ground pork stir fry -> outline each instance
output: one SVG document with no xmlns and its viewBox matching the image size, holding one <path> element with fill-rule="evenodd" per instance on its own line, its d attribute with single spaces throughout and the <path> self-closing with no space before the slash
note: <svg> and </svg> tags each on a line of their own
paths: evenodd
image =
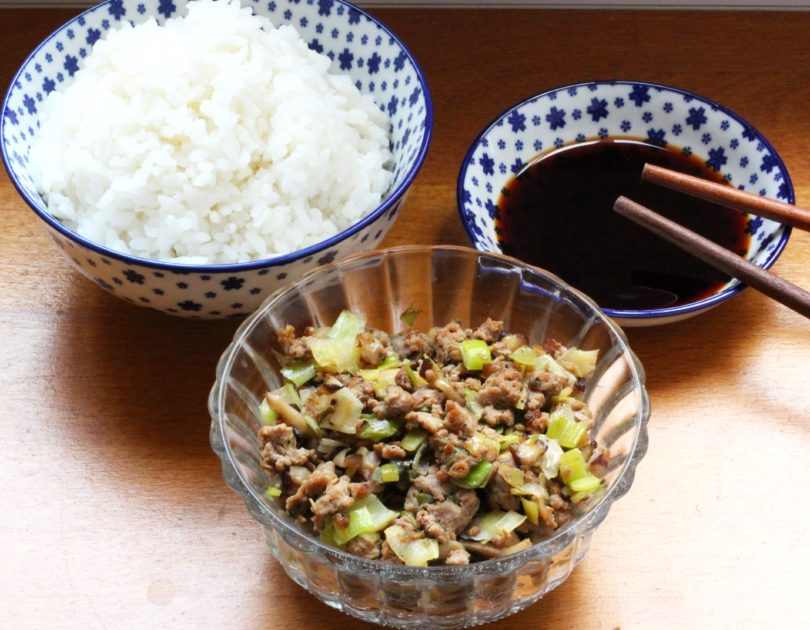
<svg viewBox="0 0 810 630">
<path fill-rule="evenodd" d="M 345 310 L 331 328 L 305 329 L 300 337 L 290 325 L 278 337 L 284 352 L 285 386 L 268 394 L 261 407 L 263 426 L 258 432 L 263 464 L 270 477 L 269 497 L 277 497 L 288 513 L 303 526 L 310 528 L 325 542 L 359 556 L 413 566 L 458 565 L 524 550 L 570 520 L 582 502 L 601 491 L 610 453 L 589 437 L 594 422 L 588 406 L 580 400 L 586 380 L 594 370 L 598 353 L 547 342 L 545 347 L 529 345 L 523 336 L 505 332 L 502 322 L 488 319 L 473 331 L 455 322 L 423 332 L 413 328 L 392 336 L 380 330 L 366 329 L 364 317 Z"/>
</svg>

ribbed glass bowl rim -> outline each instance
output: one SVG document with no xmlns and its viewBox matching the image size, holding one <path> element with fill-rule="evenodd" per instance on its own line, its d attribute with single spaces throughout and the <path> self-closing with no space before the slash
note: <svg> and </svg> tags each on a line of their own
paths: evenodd
<svg viewBox="0 0 810 630">
<path fill-rule="evenodd" d="M 597 527 L 607 515 L 613 503 L 625 494 L 632 484 L 637 466 L 646 453 L 648 441 L 647 426 L 651 411 L 649 398 L 645 386 L 645 373 L 642 365 L 631 349 L 623 330 L 602 312 L 594 301 L 550 272 L 505 255 L 481 251 L 468 247 L 447 245 L 439 246 L 405 245 L 356 254 L 336 263 L 325 265 L 311 271 L 295 282 L 272 293 L 260 307 L 239 326 L 232 341 L 221 356 L 216 369 L 216 379 L 209 396 L 208 405 L 212 421 L 210 437 L 212 447 L 220 459 L 224 477 L 230 486 L 242 495 L 249 511 L 258 521 L 303 539 L 322 556 L 336 563 L 348 564 L 391 578 L 412 580 L 419 579 L 458 579 L 467 575 L 490 574 L 508 568 L 518 568 L 530 561 L 548 557 L 562 550 L 581 534 Z M 591 308 L 590 315 L 603 322 L 617 338 L 624 354 L 630 358 L 629 370 L 641 393 L 641 403 L 634 422 L 638 427 L 638 433 L 623 469 L 611 487 L 586 515 L 571 522 L 546 539 L 521 552 L 503 558 L 491 559 L 460 566 L 411 567 L 362 558 L 324 544 L 308 532 L 283 520 L 269 509 L 261 495 L 255 492 L 234 463 L 234 457 L 224 433 L 224 400 L 227 389 L 226 378 L 239 349 L 258 323 L 276 304 L 315 276 L 355 265 L 361 261 L 401 254 L 431 254 L 441 251 L 479 258 L 493 258 L 509 264 L 516 268 L 541 274 L 556 283 L 564 293 L 574 294 Z M 238 479 L 238 488 L 230 482 Z"/>
</svg>

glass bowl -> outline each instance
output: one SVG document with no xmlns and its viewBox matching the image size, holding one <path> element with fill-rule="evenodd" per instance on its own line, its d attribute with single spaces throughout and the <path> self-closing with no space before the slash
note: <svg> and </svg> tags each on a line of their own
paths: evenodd
<svg viewBox="0 0 810 630">
<path fill-rule="evenodd" d="M 294 581 L 330 606 L 365 620 L 396 627 L 459 627 L 487 622 L 521 610 L 563 582 L 586 553 L 592 534 L 616 500 L 629 490 L 637 465 L 646 451 L 650 404 L 644 385 L 645 374 L 620 328 L 601 313 L 595 303 L 553 275 L 508 257 L 461 247 L 406 246 L 361 254 L 337 264 L 323 266 L 270 297 L 239 329 L 220 361 L 208 406 L 212 417 L 211 444 L 220 458 L 226 483 L 243 497 L 250 513 L 262 525 L 271 552 Z M 330 325 L 344 308 L 364 313 L 370 326 L 396 333 L 404 327 L 399 316 L 411 306 L 420 311 L 414 326 L 423 330 L 457 319 L 465 326 L 475 326 L 488 317 L 504 320 L 507 330 L 525 333 L 533 344 L 551 337 L 566 345 L 599 350 L 599 362 L 584 394 L 595 416 L 594 438 L 610 448 L 611 456 L 604 494 L 593 498 L 583 514 L 555 532 L 553 536 L 518 554 L 468 565 L 418 568 L 367 560 L 325 545 L 293 523 L 265 492 L 268 482 L 261 465 L 257 431 L 260 426 L 259 404 L 266 391 L 281 386 L 277 332 L 288 323 L 297 327 Z"/>
</svg>

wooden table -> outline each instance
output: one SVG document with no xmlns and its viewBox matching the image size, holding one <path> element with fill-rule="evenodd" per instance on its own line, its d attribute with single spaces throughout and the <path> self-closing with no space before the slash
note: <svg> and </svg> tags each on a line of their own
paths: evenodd
<svg viewBox="0 0 810 630">
<path fill-rule="evenodd" d="M 209 444 L 206 400 L 216 361 L 237 326 L 235 322 L 191 322 L 133 307 L 96 288 L 68 267 L 2 172 L 0 176 L 0 391 L 3 421 L 0 433 L 0 628 L 371 628 L 329 609 L 288 580 L 263 545 L 262 535 L 238 496 L 227 489 Z M 701 317 L 668 327 L 629 331 L 630 341 L 647 369 L 653 409 L 649 451 L 629 495 L 618 502 L 594 538 L 590 554 L 565 584 L 530 609 L 491 627 L 558 628 L 806 627 L 810 616 L 810 543 L 807 502 L 810 486 L 810 322 L 750 290 Z M 405 40 L 423 65 L 432 89 L 436 114 L 435 139 L 407 206 L 384 244 L 467 242 L 456 215 L 454 188 L 459 163 L 471 139 L 492 117 L 517 100 L 553 86 L 595 78 L 636 78 L 676 85 L 712 97 L 748 118 L 770 139 L 789 165 L 800 204 L 810 205 L 810 66 L 806 62 L 810 13 L 375 10 Z M 36 43 L 75 11 L 0 11 L 0 85 L 4 90 L 13 72 Z M 774 269 L 784 277 L 810 288 L 810 235 L 796 233 Z"/>
</svg>

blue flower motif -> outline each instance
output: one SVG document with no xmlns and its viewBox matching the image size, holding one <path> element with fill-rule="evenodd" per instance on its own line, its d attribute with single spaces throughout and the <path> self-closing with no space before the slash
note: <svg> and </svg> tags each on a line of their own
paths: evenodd
<svg viewBox="0 0 810 630">
<path fill-rule="evenodd" d="M 600 139 L 607 139 L 609 135 L 607 128 L 602 127 L 598 130 L 597 134 Z"/>
<path fill-rule="evenodd" d="M 318 0 L 319 11 L 319 15 L 324 16 L 328 16 L 331 14 L 331 10 L 334 4 L 334 0 Z"/>
<path fill-rule="evenodd" d="M 187 300 L 176 305 L 184 311 L 200 311 L 202 308 L 202 304 L 197 303 L 191 300 Z"/>
<path fill-rule="evenodd" d="M 620 97 L 616 97 L 613 102 L 614 106 L 618 109 L 620 109 L 624 107 L 625 103 L 624 99 Z"/>
<path fill-rule="evenodd" d="M 651 112 L 647 111 L 643 113 L 642 118 L 643 122 L 648 123 L 649 123 L 653 120 L 653 116 Z"/>
<path fill-rule="evenodd" d="M 648 86 L 638 85 L 634 85 L 632 90 L 628 96 L 628 98 L 634 102 L 637 107 L 641 107 L 643 103 L 650 102 L 649 88 Z"/>
<path fill-rule="evenodd" d="M 728 161 L 723 147 L 717 147 L 719 148 L 709 150 L 709 159 L 704 163 L 715 171 L 719 171 L 723 165 L 725 165 Z"/>
<path fill-rule="evenodd" d="M 340 63 L 340 69 L 346 71 L 351 69 L 354 56 L 349 50 L 348 48 L 345 48 L 343 52 L 337 57 Z"/>
<path fill-rule="evenodd" d="M 101 36 L 101 31 L 97 29 L 90 28 L 87 33 L 86 39 L 86 43 L 91 46 L 96 43 Z"/>
<path fill-rule="evenodd" d="M 561 148 L 564 144 L 564 142 L 561 137 L 557 137 L 556 139 L 555 137 L 554 143 L 553 143 L 556 148 Z"/>
<path fill-rule="evenodd" d="M 308 45 L 309 49 L 320 54 L 323 53 L 324 47 L 320 44 L 319 40 L 315 37 Z"/>
<path fill-rule="evenodd" d="M 108 283 L 102 279 L 100 278 L 96 278 L 95 281 L 100 287 L 108 291 L 113 292 L 115 291 L 113 286 Z"/>
<path fill-rule="evenodd" d="M 474 187 L 477 187 L 479 184 L 479 179 L 475 176 L 473 176 L 471 180 Z"/>
<path fill-rule="evenodd" d="M 511 126 L 513 133 L 517 133 L 526 129 L 525 120 L 526 122 L 526 116 L 515 109 L 509 116 L 507 120 Z"/>
<path fill-rule="evenodd" d="M 491 219 L 495 219 L 498 210 L 497 205 L 493 203 L 492 199 L 487 199 L 485 204 L 485 208 L 488 214 Z"/>
<path fill-rule="evenodd" d="M 584 133 L 578 133 L 575 138 L 575 141 L 579 143 L 584 142 L 586 139 L 586 137 Z"/>
<path fill-rule="evenodd" d="M 701 140 L 702 144 L 707 145 L 711 142 L 712 137 L 710 133 L 705 133 L 701 136 Z"/>
<path fill-rule="evenodd" d="M 622 132 L 626 133 L 630 130 L 632 126 L 629 120 L 623 120 L 620 125 L 620 130 L 621 128 Z"/>
<path fill-rule="evenodd" d="M 26 94 L 23 100 L 23 104 L 29 114 L 35 114 L 37 111 L 36 104 L 30 96 Z"/>
<path fill-rule="evenodd" d="M 123 5 L 123 0 L 111 0 L 109 7 L 109 12 L 116 20 L 120 20 L 126 13 L 126 10 Z"/>
<path fill-rule="evenodd" d="M 333 39 L 337 39 L 339 35 L 339 31 L 337 28 L 333 28 L 330 34 Z"/>
<path fill-rule="evenodd" d="M 524 147 L 524 144 L 522 140 L 519 139 L 515 141 L 515 149 L 518 151 L 522 151 Z"/>
<path fill-rule="evenodd" d="M 771 173 L 772 169 L 777 166 L 777 160 L 773 155 L 769 153 L 764 155 L 762 161 L 760 168 L 760 171 L 768 173 Z"/>
<path fill-rule="evenodd" d="M 367 62 L 367 66 L 369 74 L 376 74 L 379 70 L 380 63 L 382 59 L 379 54 L 375 51 L 369 58 Z"/>
<path fill-rule="evenodd" d="M 502 174 L 506 174 L 507 170 L 507 167 L 505 163 L 499 163 L 498 168 L 499 172 Z"/>
<path fill-rule="evenodd" d="M 565 117 L 565 111 L 557 108 L 553 106 L 548 113 L 545 118 L 550 125 L 551 130 L 556 130 L 560 128 L 564 128 L 566 124 Z"/>
<path fill-rule="evenodd" d="M 665 103 L 663 107 L 663 111 L 667 113 L 671 113 L 673 109 L 673 104 L 669 101 Z"/>
<path fill-rule="evenodd" d="M 228 291 L 236 290 L 241 289 L 244 284 L 245 280 L 242 278 L 232 276 L 220 282 L 224 289 Z"/>
<path fill-rule="evenodd" d="M 737 149 L 739 145 L 739 140 L 735 138 L 731 140 L 730 144 L 730 148 L 733 150 Z"/>
<path fill-rule="evenodd" d="M 779 189 L 777 194 L 777 198 L 783 199 L 787 201 L 788 197 L 788 187 L 786 182 L 780 183 Z"/>
<path fill-rule="evenodd" d="M 531 121 L 533 126 L 537 127 L 541 124 L 541 120 L 540 116 L 536 115 L 534 115 Z"/>
<path fill-rule="evenodd" d="M 728 120 L 723 120 L 720 126 L 723 131 L 724 129 L 724 131 L 729 129 L 730 124 Z"/>
<path fill-rule="evenodd" d="M 420 93 L 421 95 L 421 90 L 419 87 L 415 87 L 413 91 L 409 97 L 409 101 L 410 105 L 416 105 L 419 99 Z"/>
<path fill-rule="evenodd" d="M 749 162 L 749 161 L 748 157 L 745 157 L 745 156 L 741 158 L 739 163 L 740 167 L 744 168 L 748 166 Z"/>
<path fill-rule="evenodd" d="M 64 69 L 68 72 L 70 76 L 73 76 L 79 69 L 78 59 L 71 55 L 66 55 L 64 65 Z"/>
<path fill-rule="evenodd" d="M 64 46 L 61 42 L 57 42 L 56 47 L 56 48 L 58 52 L 62 52 L 64 50 Z"/>
<path fill-rule="evenodd" d="M 576 108 L 572 110 L 572 115 L 573 119 L 577 121 L 581 119 L 582 113 L 580 109 Z"/>
<path fill-rule="evenodd" d="M 705 107 L 700 107 L 698 108 L 689 108 L 689 115 L 685 121 L 687 125 L 691 125 L 694 130 L 699 130 L 701 126 L 707 122 L 707 118 L 705 114 Z"/>
<path fill-rule="evenodd" d="M 664 129 L 657 129 L 650 128 L 647 133 L 647 139 L 649 143 L 658 146 L 665 146 L 667 143 L 665 139 L 666 134 Z"/>
<path fill-rule="evenodd" d="M 671 131 L 672 131 L 673 135 L 678 136 L 682 133 L 682 126 L 679 124 L 674 124 Z"/>
<path fill-rule="evenodd" d="M 500 150 L 504 150 L 506 147 L 506 142 L 502 137 L 500 140 L 499 138 L 497 145 Z"/>
<path fill-rule="evenodd" d="M 396 95 L 392 95 L 388 103 L 387 108 L 389 114 L 392 118 L 396 114 L 398 107 L 398 101 Z"/>
<path fill-rule="evenodd" d="M 510 168 L 512 173 L 516 174 L 520 172 L 524 166 L 524 164 L 520 158 L 518 158 L 520 157 L 516 158 L 514 163 L 512 164 Z"/>
<path fill-rule="evenodd" d="M 123 275 L 130 283 L 143 285 L 144 283 L 145 277 L 141 274 L 133 270 L 129 269 L 129 270 L 124 271 Z"/>
<path fill-rule="evenodd" d="M 543 147 L 543 143 L 539 140 L 535 140 L 533 144 L 533 148 L 535 152 L 539 152 L 541 151 Z"/>
<path fill-rule="evenodd" d="M 591 115 L 592 121 L 596 122 L 608 116 L 607 100 L 594 97 L 591 101 L 591 103 L 586 109 L 587 113 Z"/>
<path fill-rule="evenodd" d="M 397 72 L 401 71 L 404 67 L 405 63 L 407 60 L 407 54 L 402 50 L 394 61 L 394 68 Z"/>
<path fill-rule="evenodd" d="M 140 15 L 141 15 L 145 14 L 146 10 L 145 4 L 141 3 L 139 5 L 138 3 L 137 10 Z"/>
<path fill-rule="evenodd" d="M 753 184 L 757 183 L 758 179 L 758 175 L 756 174 L 752 174 L 749 178 L 749 183 L 753 185 Z"/>
<path fill-rule="evenodd" d="M 576 95 L 578 91 L 577 87 L 572 87 L 568 88 L 567 92 L 569 96 L 574 96 Z"/>
<path fill-rule="evenodd" d="M 348 20 L 349 24 L 359 24 L 360 22 L 361 15 L 360 11 L 353 7 L 349 7 L 349 15 Z"/>
<path fill-rule="evenodd" d="M 160 0 L 158 9 L 158 13 L 162 14 L 167 20 L 173 15 L 176 10 L 176 6 L 172 0 Z"/>
<path fill-rule="evenodd" d="M 328 252 L 319 258 L 318 257 L 317 264 L 321 265 L 332 263 L 337 255 L 337 250 L 333 250 Z"/>
<path fill-rule="evenodd" d="M 479 164 L 482 168 L 485 175 L 494 175 L 494 161 L 485 151 L 479 159 Z"/>
<path fill-rule="evenodd" d="M 753 127 L 749 126 L 745 126 L 742 134 L 742 138 L 753 141 L 756 137 L 756 132 Z"/>
<path fill-rule="evenodd" d="M 690 146 L 684 146 L 682 150 L 682 154 L 686 157 L 688 157 L 692 155 L 692 150 Z"/>
<path fill-rule="evenodd" d="M 758 232 L 761 227 L 763 223 L 762 217 L 755 216 L 750 218 L 749 219 L 745 229 L 745 233 L 754 236 Z"/>
</svg>

